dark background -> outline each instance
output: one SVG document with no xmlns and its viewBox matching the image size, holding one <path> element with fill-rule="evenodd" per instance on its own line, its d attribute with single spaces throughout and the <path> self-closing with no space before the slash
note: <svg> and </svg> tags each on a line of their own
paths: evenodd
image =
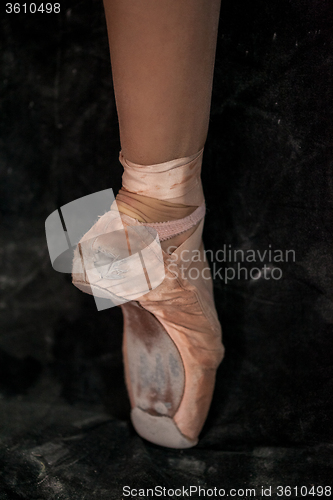
<svg viewBox="0 0 333 500">
<path fill-rule="evenodd" d="M 208 211 L 204 233 L 206 248 L 216 251 L 230 244 L 232 249 L 294 249 L 296 261 L 277 264 L 284 271 L 281 280 L 233 280 L 227 284 L 217 276 L 214 283 L 217 308 L 223 328 L 226 356 L 217 374 L 216 393 L 198 447 L 183 451 L 163 449 L 138 438 L 129 421 L 129 406 L 123 380 L 121 346 L 122 318 L 118 308 L 97 312 L 93 299 L 72 287 L 70 276 L 54 272 L 49 260 L 44 231 L 45 218 L 61 205 L 111 186 L 116 194 L 120 186 L 122 169 L 118 162 L 119 140 L 103 7 L 101 0 L 61 0 L 61 14 L 4 14 L 4 5 L 0 18 L 1 67 L 0 166 L 1 241 L 0 304 L 0 499 L 120 500 L 123 486 L 142 487 L 195 485 L 230 488 L 258 488 L 284 486 L 331 485 L 333 472 L 332 399 L 332 186 L 332 4 L 330 0 L 238 0 L 222 2 L 210 127 L 204 158 L 203 179 Z"/>
</svg>

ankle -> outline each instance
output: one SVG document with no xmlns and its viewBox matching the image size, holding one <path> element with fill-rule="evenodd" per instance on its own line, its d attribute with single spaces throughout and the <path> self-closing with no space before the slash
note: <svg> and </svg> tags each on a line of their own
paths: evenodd
<svg viewBox="0 0 333 500">
<path fill-rule="evenodd" d="M 148 223 L 157 222 L 164 222 L 182 219 L 190 215 L 196 210 L 197 206 L 188 205 L 180 203 L 176 203 L 165 200 L 161 200 L 145 196 L 130 192 L 123 188 L 122 187 L 116 198 L 117 205 L 119 212 L 123 213 L 142 222 Z"/>
<path fill-rule="evenodd" d="M 163 222 L 186 218 L 205 202 L 200 178 L 203 149 L 194 155 L 188 157 L 175 159 L 170 161 L 153 165 L 140 165 L 126 160 L 121 151 L 119 158 L 124 168 L 123 181 L 123 186 L 117 196 L 117 203 L 119 211 L 142 222 Z"/>
</svg>

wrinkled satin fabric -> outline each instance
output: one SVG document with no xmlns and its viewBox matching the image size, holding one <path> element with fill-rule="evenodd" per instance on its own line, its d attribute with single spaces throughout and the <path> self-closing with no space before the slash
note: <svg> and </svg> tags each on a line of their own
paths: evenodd
<svg viewBox="0 0 333 500">
<path fill-rule="evenodd" d="M 116 198 L 117 206 L 119 211 L 142 222 L 162 222 L 182 219 L 192 214 L 195 209 L 202 204 L 204 200 L 200 178 L 202 162 L 203 149 L 191 156 L 177 159 L 154 165 L 140 165 L 126 160 L 120 151 L 119 159 L 124 168 L 123 185 Z"/>
</svg>

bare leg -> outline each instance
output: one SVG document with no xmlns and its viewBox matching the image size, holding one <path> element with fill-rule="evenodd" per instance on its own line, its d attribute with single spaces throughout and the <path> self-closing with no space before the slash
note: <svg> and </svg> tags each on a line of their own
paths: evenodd
<svg viewBox="0 0 333 500">
<path fill-rule="evenodd" d="M 203 148 L 208 130 L 212 82 L 220 4 L 220 0 L 104 0 L 109 39 L 111 60 L 115 94 L 119 120 L 122 151 L 126 159 L 136 163 L 148 165 L 167 161 L 191 155 Z"/>
</svg>

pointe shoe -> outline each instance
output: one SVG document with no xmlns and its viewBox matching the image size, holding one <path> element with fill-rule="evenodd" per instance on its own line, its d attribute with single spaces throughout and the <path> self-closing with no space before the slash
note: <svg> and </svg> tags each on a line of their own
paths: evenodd
<svg viewBox="0 0 333 500">
<path fill-rule="evenodd" d="M 121 215 L 121 220 L 111 211 L 104 215 L 81 240 L 75 252 L 73 267 L 73 284 L 85 292 L 110 299 L 116 304 L 121 304 L 124 317 L 123 351 L 126 383 L 131 404 L 131 420 L 138 434 L 152 443 L 171 448 L 190 448 L 197 444 L 199 435 L 207 416 L 213 394 L 216 370 L 224 355 L 224 349 L 221 340 L 221 329 L 214 304 L 211 274 L 204 257 L 204 248 L 202 242 L 203 216 L 202 206 L 191 216 L 176 222 L 180 228 L 195 227 L 194 232 L 171 254 L 154 247 L 152 251 L 152 261 L 160 262 L 162 256 L 165 276 L 163 282 L 142 295 L 138 291 L 138 281 L 131 281 L 131 274 L 135 270 L 124 263 L 126 259 L 115 260 L 118 244 L 126 246 L 123 239 L 119 244 L 112 236 L 113 232 L 121 229 L 121 222 L 126 230 L 138 230 L 143 227 L 157 229 L 161 240 L 167 240 L 175 226 L 170 223 L 143 224 L 126 215 Z M 103 275 L 97 267 L 101 261 L 107 272 Z M 136 296 L 136 301 L 127 301 Z"/>
</svg>

